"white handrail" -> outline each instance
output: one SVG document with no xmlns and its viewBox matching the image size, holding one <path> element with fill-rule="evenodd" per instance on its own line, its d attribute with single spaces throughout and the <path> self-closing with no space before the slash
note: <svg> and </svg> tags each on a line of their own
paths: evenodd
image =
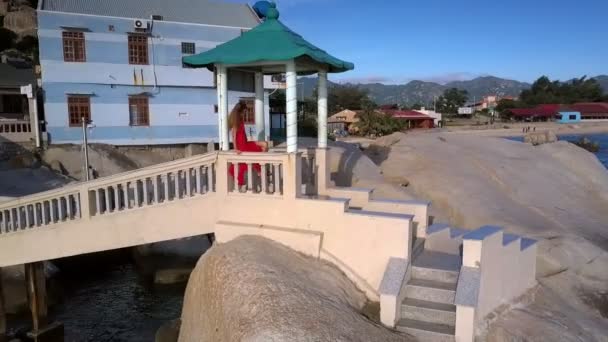
<svg viewBox="0 0 608 342">
<path fill-rule="evenodd" d="M 159 164 L 144 168 L 125 172 L 93 180 L 86 182 L 86 181 L 69 184 L 63 187 L 16 198 L 10 201 L 0 204 L 0 210 L 7 209 L 17 206 L 66 195 L 66 194 L 77 193 L 84 187 L 88 189 L 128 181 L 148 175 L 153 175 L 163 170 L 171 171 L 185 167 L 189 165 L 194 165 L 206 162 L 215 162 L 217 158 L 217 152 L 212 152 L 204 155 L 197 156 Z"/>
</svg>

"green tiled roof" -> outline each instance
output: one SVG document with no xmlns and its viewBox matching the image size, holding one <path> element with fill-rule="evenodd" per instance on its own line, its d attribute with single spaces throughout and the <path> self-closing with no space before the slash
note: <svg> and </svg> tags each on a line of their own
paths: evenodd
<svg viewBox="0 0 608 342">
<path fill-rule="evenodd" d="M 279 14 L 274 4 L 272 4 L 265 21 L 251 30 L 244 33 L 239 37 L 218 46 L 208 51 L 195 55 L 183 57 L 183 62 L 193 67 L 211 67 L 215 64 L 240 65 L 253 63 L 286 61 L 294 59 L 310 61 L 317 65 L 309 70 L 298 69 L 301 74 L 318 72 L 318 65 L 322 65 L 330 72 L 337 73 L 354 69 L 354 64 L 339 59 L 329 54 L 325 51 L 313 45 L 291 30 L 278 20 Z"/>
</svg>

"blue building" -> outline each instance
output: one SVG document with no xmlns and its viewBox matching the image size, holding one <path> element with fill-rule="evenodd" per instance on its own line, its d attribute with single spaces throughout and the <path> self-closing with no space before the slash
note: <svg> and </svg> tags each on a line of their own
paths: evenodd
<svg viewBox="0 0 608 342">
<path fill-rule="evenodd" d="M 580 112 L 570 111 L 558 111 L 556 118 L 557 122 L 562 123 L 577 123 L 581 122 L 581 114 Z"/>
<path fill-rule="evenodd" d="M 82 117 L 92 122 L 89 138 L 91 142 L 119 145 L 146 145 L 200 143 L 218 141 L 218 120 L 214 73 L 205 69 L 193 69 L 181 64 L 183 56 L 202 52 L 238 36 L 243 32 L 259 24 L 260 19 L 248 5 L 197 0 L 40 0 L 38 10 L 38 30 L 46 126 L 50 143 L 80 143 Z M 231 106 L 241 99 L 251 100 L 251 113 L 245 120 L 250 126 L 250 134 L 254 135 L 253 99 L 254 95 L 254 74 L 234 71 L 228 77 Z M 265 127 L 269 127 L 269 115 L 267 111 Z"/>
</svg>

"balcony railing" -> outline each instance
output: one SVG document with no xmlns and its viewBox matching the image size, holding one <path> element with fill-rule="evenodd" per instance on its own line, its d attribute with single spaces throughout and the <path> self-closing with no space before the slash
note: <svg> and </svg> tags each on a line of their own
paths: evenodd
<svg viewBox="0 0 608 342">
<path fill-rule="evenodd" d="M 26 120 L 13 120 L 9 121 L 0 121 L 0 137 L 11 142 L 27 142 L 31 140 L 34 136 L 32 131 L 30 122 Z"/>
</svg>

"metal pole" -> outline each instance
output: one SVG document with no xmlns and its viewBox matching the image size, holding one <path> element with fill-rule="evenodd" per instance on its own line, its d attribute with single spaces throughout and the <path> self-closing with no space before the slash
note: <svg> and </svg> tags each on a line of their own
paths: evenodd
<svg viewBox="0 0 608 342">
<path fill-rule="evenodd" d="M 88 147 L 87 125 L 87 123 L 84 116 L 81 119 L 82 124 L 83 136 L 83 153 L 84 157 L 85 177 L 85 181 L 89 181 L 89 168 Z"/>
</svg>

